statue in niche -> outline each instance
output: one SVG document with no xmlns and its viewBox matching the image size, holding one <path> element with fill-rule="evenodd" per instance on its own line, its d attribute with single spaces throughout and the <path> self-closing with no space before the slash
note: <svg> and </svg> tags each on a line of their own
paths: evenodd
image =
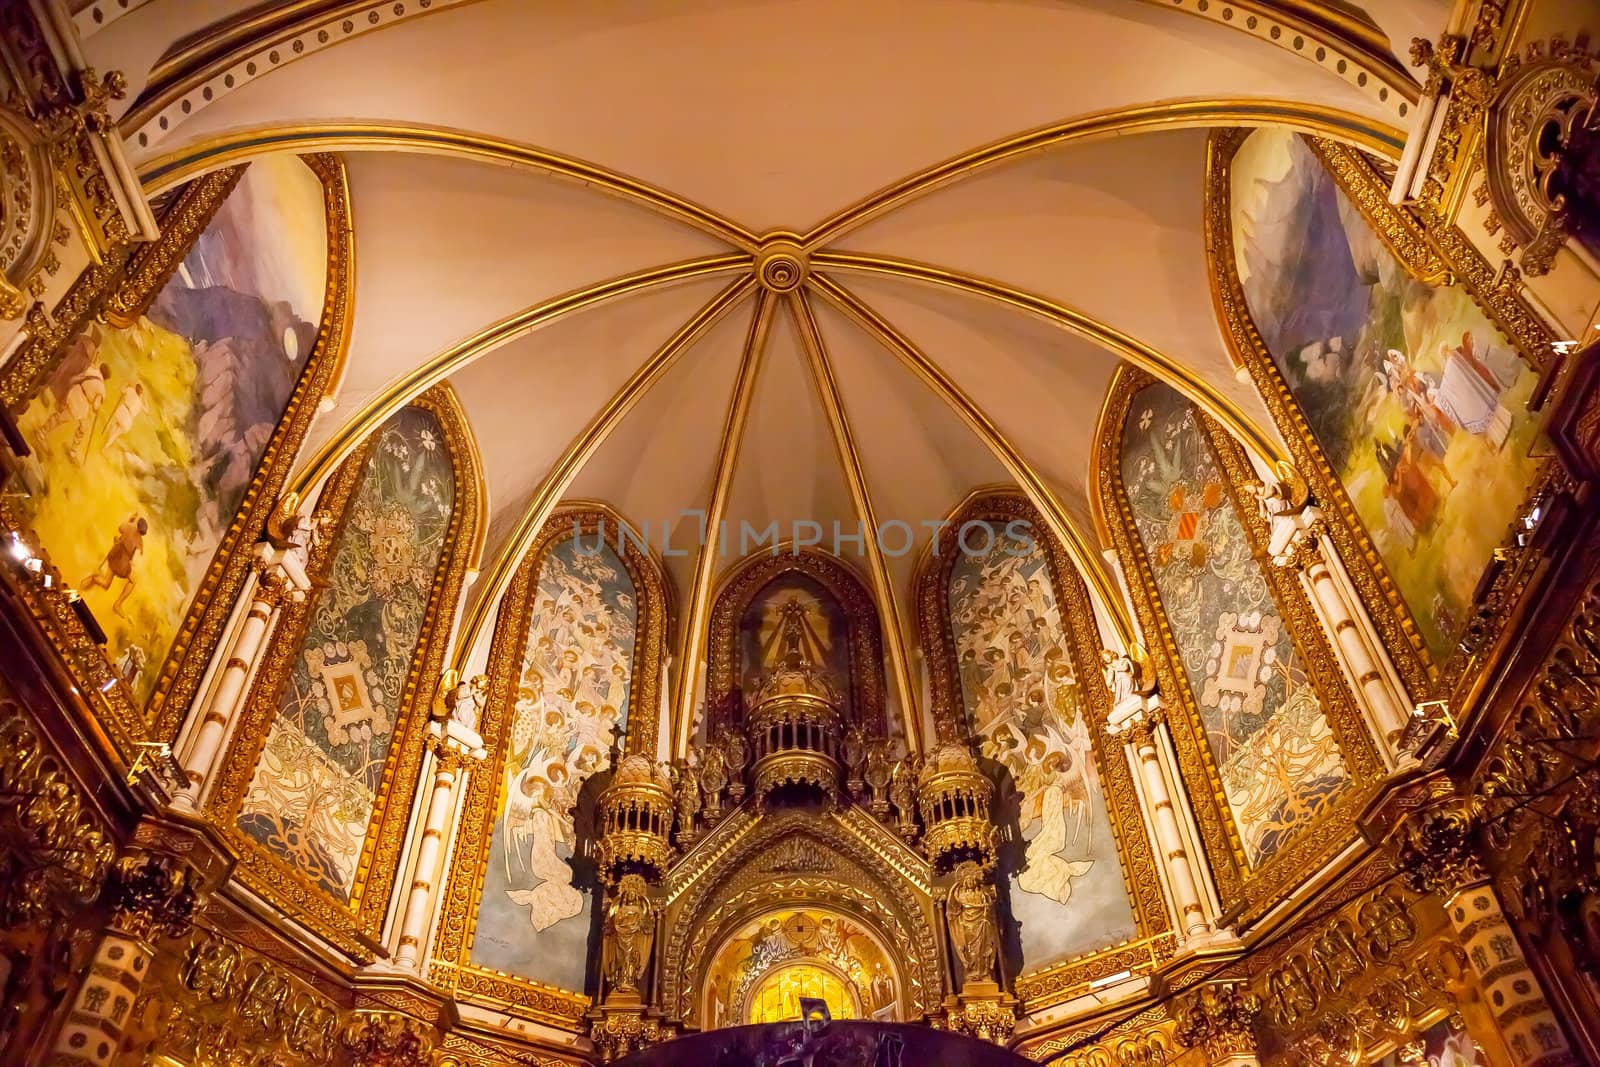
<svg viewBox="0 0 1600 1067">
<path fill-rule="evenodd" d="M 887 816 L 889 809 L 888 790 L 893 777 L 894 765 L 891 744 L 888 738 L 872 738 L 868 743 L 865 778 L 871 793 L 870 810 L 881 819 Z"/>
<path fill-rule="evenodd" d="M 897 813 L 897 829 L 905 839 L 910 840 L 916 836 L 916 807 L 917 785 L 921 759 L 914 753 L 910 753 L 895 766 L 889 788 L 890 799 Z"/>
<path fill-rule="evenodd" d="M 715 823 L 720 816 L 721 806 L 721 795 L 728 782 L 725 752 L 720 744 L 712 742 L 706 745 L 701 757 L 700 780 L 703 790 L 704 806 L 708 823 Z"/>
<path fill-rule="evenodd" d="M 685 760 L 673 766 L 672 771 L 675 794 L 677 821 L 677 839 L 680 846 L 685 847 L 694 840 L 696 833 L 696 821 L 701 805 L 701 786 L 698 771 Z"/>
<path fill-rule="evenodd" d="M 963 966 L 964 983 L 993 981 L 998 945 L 994 908 L 996 893 L 985 872 L 976 862 L 967 859 L 956 868 L 954 884 L 949 891 L 947 903 L 947 921 L 953 947 Z"/>
<path fill-rule="evenodd" d="M 654 935 L 655 903 L 650 899 L 644 878 L 637 874 L 628 874 L 621 879 L 606 906 L 603 949 L 605 977 L 610 990 L 615 993 L 637 993 L 649 960 Z"/>
</svg>

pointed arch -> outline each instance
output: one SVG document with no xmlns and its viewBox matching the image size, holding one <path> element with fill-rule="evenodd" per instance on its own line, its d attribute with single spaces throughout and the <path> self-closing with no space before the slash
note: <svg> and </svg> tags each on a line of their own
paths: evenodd
<svg viewBox="0 0 1600 1067">
<path fill-rule="evenodd" d="M 1296 880 L 1329 859 L 1356 837 L 1355 818 L 1376 789 L 1384 767 L 1306 595 L 1292 575 L 1266 564 L 1266 521 L 1249 492 L 1257 477 L 1237 443 L 1184 396 L 1126 366 L 1116 372 L 1096 448 L 1103 505 L 1142 633 L 1149 644 L 1176 754 L 1225 910 L 1236 912 L 1246 924 L 1292 891 Z"/>
<path fill-rule="evenodd" d="M 270 654 L 253 683 L 223 776 L 205 808 L 241 852 L 237 873 L 244 883 L 355 958 L 371 959 L 386 914 L 424 754 L 433 700 L 470 556 L 481 535 L 481 493 L 475 453 L 462 409 L 449 386 L 438 386 L 392 417 L 339 468 L 319 499 L 310 567 L 315 586 L 309 597 L 284 609 Z"/>
<path fill-rule="evenodd" d="M 1166 952 L 1174 947 L 1155 857 L 1143 824 L 1133 775 L 1119 744 L 1105 734 L 1110 697 L 1101 681 L 1099 632 L 1085 583 L 1027 498 L 1012 488 L 978 493 L 957 506 L 932 540 L 915 579 L 922 645 L 929 668 L 934 720 L 941 740 L 973 738 L 982 757 L 1004 784 L 996 814 L 1012 837 L 1000 850 L 1021 957 L 1018 990 L 1034 1012 L 1095 974 L 1106 955 L 1119 955 L 1131 940 L 1159 942 Z M 1081 833 L 1047 852 L 1025 854 L 1031 840 L 1045 840 L 1057 814 L 1065 827 L 1069 811 Z M 986 635 L 976 621 L 958 621 L 956 601 L 996 622 Z M 985 651 L 1010 667 L 992 674 L 993 687 L 978 678 Z M 1094 944 L 1071 935 L 1086 929 L 1104 935 Z M 1072 900 L 1074 890 L 1093 899 L 1091 912 Z M 1047 778 L 1034 770 L 1054 762 L 1058 770 Z"/>
<path fill-rule="evenodd" d="M 597 784 L 608 773 L 615 748 L 654 759 L 659 741 L 661 690 L 670 602 L 663 571 L 635 527 L 605 504 L 586 502 L 561 506 L 540 528 L 499 603 L 488 663 L 489 698 L 480 726 L 492 758 L 468 781 L 460 832 L 443 898 L 440 934 L 432 955 L 445 965 L 459 995 L 488 997 L 542 1022 L 574 1030 L 589 1004 L 582 991 L 590 966 L 591 899 L 553 851 L 557 835 L 579 842 L 592 832 L 591 776 Z M 538 652 L 541 645 L 569 658 L 558 669 Z M 579 678 L 578 690 L 555 689 L 558 676 Z M 550 876 L 537 871 L 540 857 L 553 862 Z M 513 813 L 514 790 L 528 802 Z"/>
</svg>

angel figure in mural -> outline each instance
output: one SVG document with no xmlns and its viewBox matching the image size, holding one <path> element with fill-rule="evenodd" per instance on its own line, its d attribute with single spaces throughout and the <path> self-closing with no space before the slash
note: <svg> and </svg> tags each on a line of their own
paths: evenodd
<svg viewBox="0 0 1600 1067">
<path fill-rule="evenodd" d="M 1083 857 L 1091 854 L 1092 810 L 1090 798 L 1093 785 L 1088 737 L 1080 722 L 1075 729 L 1070 727 L 1065 735 L 1053 729 L 1048 741 L 1033 738 L 1026 749 L 1030 764 L 1039 768 L 1039 777 L 1045 784 L 1041 790 L 1031 779 L 1035 776 L 1024 771 L 1022 784 L 1036 805 L 1023 813 L 1026 820 L 1039 819 L 1040 829 L 1027 843 L 1025 867 L 1017 876 L 1017 887 L 1026 892 L 1042 894 L 1064 905 L 1071 899 L 1074 879 L 1085 877 L 1094 866 L 1094 859 L 1072 859 L 1062 853 Z"/>
<path fill-rule="evenodd" d="M 655 907 L 642 876 L 634 873 L 623 876 L 606 908 L 604 935 L 605 978 L 612 991 L 636 994 L 649 960 L 654 935 Z"/>
<path fill-rule="evenodd" d="M 954 886 L 950 889 L 947 903 L 947 921 L 952 943 L 963 966 L 964 983 L 992 981 L 998 950 L 997 933 L 993 908 L 997 894 L 983 869 L 975 862 L 968 860 L 961 863 L 956 869 Z"/>
<path fill-rule="evenodd" d="M 557 850 L 558 843 L 571 851 L 576 842 L 570 811 L 574 798 L 564 784 L 568 778 L 566 766 L 556 760 L 546 770 L 535 763 L 526 767 L 511 786 L 504 823 L 508 882 L 518 884 L 515 866 L 538 880 L 534 887 L 507 890 L 507 895 L 513 902 L 528 909 L 530 922 L 536 932 L 581 912 L 584 900 L 582 893 L 571 885 L 573 869 Z"/>
</svg>

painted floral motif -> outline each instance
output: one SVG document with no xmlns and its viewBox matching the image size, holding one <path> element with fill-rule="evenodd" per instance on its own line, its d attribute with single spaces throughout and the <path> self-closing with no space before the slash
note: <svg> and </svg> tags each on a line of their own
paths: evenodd
<svg viewBox="0 0 1600 1067">
<path fill-rule="evenodd" d="M 1035 966 L 1130 938 L 1136 931 L 1095 761 L 1087 710 L 1071 657 L 1046 558 L 1038 538 L 1014 536 L 1028 530 L 1027 523 L 992 524 L 989 539 L 967 532 L 962 543 L 988 550 L 962 553 L 951 572 L 948 602 L 967 717 L 984 756 L 1004 767 L 1017 793 L 1017 822 L 1022 854 L 1010 858 L 1012 916 L 1019 922 L 1025 965 Z"/>
<path fill-rule="evenodd" d="M 1436 658 L 1448 657 L 1466 620 L 1477 583 L 1521 505 L 1536 469 L 1537 420 L 1526 410 L 1537 376 L 1459 286 L 1429 287 L 1409 275 L 1339 188 L 1304 138 L 1284 129 L 1262 129 L 1248 136 L 1230 164 L 1234 256 L 1251 317 Z"/>
<path fill-rule="evenodd" d="M 1348 772 L 1315 691 L 1288 634 L 1265 577 L 1227 493 L 1223 474 L 1188 401 L 1164 385 L 1151 385 L 1134 396 L 1123 441 L 1122 470 L 1129 501 L 1214 758 L 1220 770 L 1227 801 L 1253 866 L 1271 856 L 1287 839 L 1317 817 L 1349 784 Z"/>
<path fill-rule="evenodd" d="M 573 866 L 581 828 L 574 814 L 582 786 L 594 774 L 609 768 L 618 734 L 626 728 L 637 624 L 636 591 L 627 570 L 610 546 L 593 537 L 567 537 L 549 548 L 539 574 L 512 717 L 503 781 L 471 959 L 475 964 L 576 990 L 583 989 L 591 921 L 592 894 Z"/>
<path fill-rule="evenodd" d="M 242 829 L 338 899 L 348 899 L 386 761 L 401 717 L 400 701 L 417 654 L 429 598 L 441 562 L 454 496 L 454 477 L 437 420 L 428 410 L 407 407 L 381 428 L 333 550 L 325 588 L 318 593 L 306 634 L 282 692 L 263 754 L 244 800 L 238 823 Z"/>
</svg>

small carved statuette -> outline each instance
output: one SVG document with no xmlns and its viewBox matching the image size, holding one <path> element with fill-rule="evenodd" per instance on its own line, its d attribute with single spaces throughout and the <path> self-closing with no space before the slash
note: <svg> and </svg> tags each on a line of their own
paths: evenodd
<svg viewBox="0 0 1600 1067">
<path fill-rule="evenodd" d="M 864 728 L 858 724 L 849 728 L 844 737 L 842 744 L 842 758 L 847 771 L 846 789 L 853 800 L 860 802 L 864 793 L 865 783 L 863 777 L 863 772 L 868 756 L 868 740 Z"/>
<path fill-rule="evenodd" d="M 1131 645 L 1128 652 L 1121 653 L 1108 649 L 1101 650 L 1102 673 L 1111 696 L 1114 707 L 1134 696 L 1147 697 L 1155 692 L 1156 684 L 1153 670 L 1144 648 L 1136 643 Z"/>
<path fill-rule="evenodd" d="M 742 731 L 734 727 L 726 735 L 723 742 L 723 748 L 727 774 L 729 779 L 728 791 L 733 804 L 737 805 L 742 802 L 746 787 L 744 779 L 744 770 L 749 761 L 749 745 Z"/>
<path fill-rule="evenodd" d="M 870 810 L 881 819 L 886 819 L 889 811 L 888 788 L 893 778 L 894 764 L 889 739 L 880 737 L 869 739 L 866 762 L 865 779 L 871 791 Z"/>
<path fill-rule="evenodd" d="M 442 686 L 443 691 L 442 708 L 448 719 L 471 731 L 477 732 L 481 713 L 486 701 L 489 681 L 486 675 L 479 674 L 469 678 L 461 677 L 454 669 L 447 671 Z"/>
<path fill-rule="evenodd" d="M 917 798 L 917 783 L 922 761 L 914 752 L 906 756 L 895 766 L 889 789 L 890 799 L 895 809 L 897 820 L 896 829 L 906 841 L 914 840 L 918 831 L 916 822 Z"/>
<path fill-rule="evenodd" d="M 701 808 L 701 786 L 699 774 L 693 766 L 684 761 L 673 767 L 677 823 L 677 844 L 686 850 L 697 836 L 696 822 Z"/>
<path fill-rule="evenodd" d="M 607 904 L 604 933 L 604 959 L 605 977 L 611 993 L 637 994 L 650 957 L 655 925 L 655 903 L 650 899 L 644 878 L 637 874 L 628 874 L 622 878 Z"/>
<path fill-rule="evenodd" d="M 400 1013 L 384 1011 L 358 1011 L 351 1016 L 340 1035 L 341 1044 L 350 1057 L 350 1061 L 368 1067 L 423 1067 L 432 1062 L 433 1035 L 425 1024 Z"/>
<path fill-rule="evenodd" d="M 712 743 L 706 746 L 702 753 L 700 772 L 700 780 L 703 791 L 704 809 L 708 826 L 714 825 L 719 819 L 721 812 L 721 795 L 728 782 L 725 753 L 720 744 Z"/>
<path fill-rule="evenodd" d="M 947 920 L 952 943 L 962 964 L 964 984 L 993 981 L 998 949 L 998 938 L 994 910 L 996 892 L 983 869 L 975 862 L 968 860 L 958 865 L 947 903 Z"/>
</svg>

